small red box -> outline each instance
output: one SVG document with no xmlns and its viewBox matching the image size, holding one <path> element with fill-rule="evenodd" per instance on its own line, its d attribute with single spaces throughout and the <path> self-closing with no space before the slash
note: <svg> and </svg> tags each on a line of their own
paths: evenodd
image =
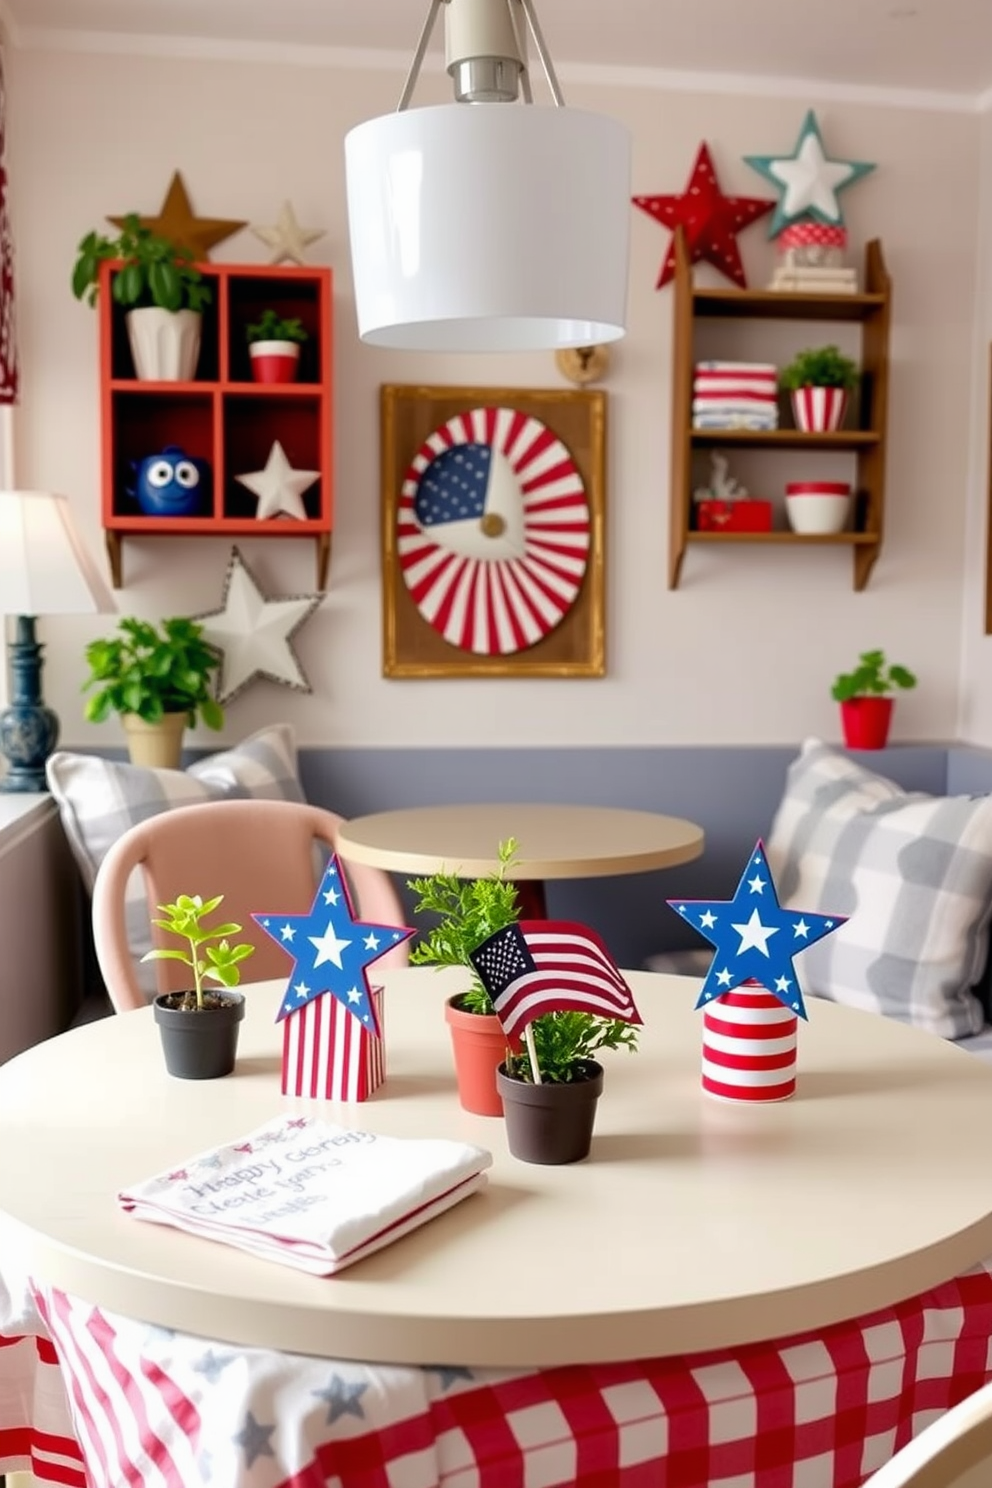
<svg viewBox="0 0 992 1488">
<path fill-rule="evenodd" d="M 772 505 L 770 501 L 754 499 L 741 499 L 734 501 L 709 499 L 697 502 L 697 530 L 704 531 L 754 532 L 768 531 L 772 530 Z"/>
</svg>

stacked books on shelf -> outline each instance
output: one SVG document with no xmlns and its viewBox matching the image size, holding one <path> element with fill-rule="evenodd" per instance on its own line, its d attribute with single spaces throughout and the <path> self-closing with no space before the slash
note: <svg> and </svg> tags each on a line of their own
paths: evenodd
<svg viewBox="0 0 992 1488">
<path fill-rule="evenodd" d="M 694 371 L 692 414 L 692 426 L 698 429 L 774 430 L 778 428 L 777 369 L 773 363 L 715 360 L 697 362 Z"/>
<path fill-rule="evenodd" d="M 844 263 L 844 255 L 847 244 L 847 230 L 842 226 L 803 220 L 786 226 L 776 239 L 777 253 L 776 267 L 769 288 L 776 291 L 816 293 L 856 293 L 858 289 L 857 269 Z"/>
</svg>

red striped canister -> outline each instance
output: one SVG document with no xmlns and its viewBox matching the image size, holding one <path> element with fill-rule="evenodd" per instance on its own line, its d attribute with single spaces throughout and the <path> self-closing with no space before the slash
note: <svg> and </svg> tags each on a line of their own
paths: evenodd
<svg viewBox="0 0 992 1488">
<path fill-rule="evenodd" d="M 788 1009 L 761 984 L 752 980 L 706 1004 L 703 1015 L 702 1086 L 707 1093 L 724 1099 L 754 1103 L 786 1100 L 794 1094 L 796 1081 L 797 1015 Z"/>
</svg>

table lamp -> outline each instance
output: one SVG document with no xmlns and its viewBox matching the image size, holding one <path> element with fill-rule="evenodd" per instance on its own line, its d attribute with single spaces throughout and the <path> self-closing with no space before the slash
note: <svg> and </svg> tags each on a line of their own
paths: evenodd
<svg viewBox="0 0 992 1488">
<path fill-rule="evenodd" d="M 41 491 L 0 490 L 0 614 L 16 616 L 15 639 L 9 644 L 10 706 L 0 714 L 0 748 L 8 767 L 0 783 L 2 792 L 36 792 L 46 790 L 45 762 L 58 740 L 58 717 L 44 704 L 41 693 L 42 649 L 34 634 L 37 614 L 109 613 L 115 610 L 113 598 L 75 528 L 66 497 Z"/>
</svg>

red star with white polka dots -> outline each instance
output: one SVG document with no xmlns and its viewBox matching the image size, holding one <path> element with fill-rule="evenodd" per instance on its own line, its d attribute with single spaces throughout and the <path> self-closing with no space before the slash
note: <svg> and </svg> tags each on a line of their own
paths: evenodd
<svg viewBox="0 0 992 1488">
<path fill-rule="evenodd" d="M 656 287 L 661 290 L 675 275 L 675 227 L 682 226 L 691 262 L 708 261 L 743 290 L 747 285 L 736 236 L 741 230 L 772 210 L 776 204 L 775 200 L 724 196 L 720 190 L 707 144 L 703 142 L 699 148 L 690 178 L 682 195 L 634 196 L 633 203 L 674 232 Z"/>
</svg>

